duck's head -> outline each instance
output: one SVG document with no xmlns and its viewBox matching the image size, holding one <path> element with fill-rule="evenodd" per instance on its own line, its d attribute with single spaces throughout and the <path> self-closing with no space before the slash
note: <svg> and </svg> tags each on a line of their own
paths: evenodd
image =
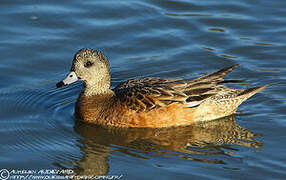
<svg viewBox="0 0 286 180">
<path fill-rule="evenodd" d="M 57 83 L 57 88 L 68 85 L 79 80 L 80 80 L 84 81 L 86 88 L 92 88 L 92 89 L 96 88 L 100 90 L 100 88 L 103 90 L 107 88 L 109 89 L 110 87 L 110 68 L 108 60 L 101 52 L 91 49 L 89 49 L 85 48 L 78 51 L 75 55 L 73 61 L 72 67 L 69 73 L 65 79 Z"/>
</svg>

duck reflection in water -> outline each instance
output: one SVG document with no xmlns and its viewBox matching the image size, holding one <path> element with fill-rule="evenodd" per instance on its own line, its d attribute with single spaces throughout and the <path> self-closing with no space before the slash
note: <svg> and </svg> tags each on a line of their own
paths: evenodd
<svg viewBox="0 0 286 180">
<path fill-rule="evenodd" d="M 238 125 L 234 116 L 229 116 L 213 121 L 200 123 L 185 127 L 162 128 L 158 129 L 144 128 L 133 128 L 129 129 L 115 128 L 108 128 L 77 122 L 74 128 L 77 133 L 84 138 L 79 141 L 82 143 L 81 149 L 83 153 L 83 158 L 75 163 L 74 173 L 78 175 L 103 175 L 109 172 L 108 157 L 114 151 L 118 151 L 135 157 L 148 159 L 148 155 L 169 156 L 177 156 L 185 159 L 208 163 L 225 164 L 222 156 L 231 156 L 232 154 L 239 153 L 239 148 L 234 147 L 233 145 L 237 145 L 252 148 L 259 148 L 263 145 L 260 141 L 255 139 L 258 134 L 253 133 L 247 129 Z"/>
</svg>

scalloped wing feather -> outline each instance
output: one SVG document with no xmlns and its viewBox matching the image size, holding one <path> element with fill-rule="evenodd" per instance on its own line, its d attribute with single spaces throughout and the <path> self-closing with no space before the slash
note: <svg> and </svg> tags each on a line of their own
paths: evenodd
<svg viewBox="0 0 286 180">
<path fill-rule="evenodd" d="M 228 67 L 214 73 L 205 76 L 190 80 L 176 79 L 168 79 L 152 78 L 152 77 L 136 79 L 129 80 L 117 86 L 114 90 L 116 95 L 123 104 L 127 105 L 127 107 L 136 111 L 148 111 L 155 108 L 167 106 L 173 103 L 178 103 L 185 104 L 185 107 L 195 107 L 201 104 L 205 100 L 213 96 L 221 95 L 222 93 L 227 94 L 232 92 L 232 89 L 226 87 L 220 84 L 225 83 L 229 83 L 223 80 L 227 73 L 231 72 L 235 68 L 239 65 L 233 65 L 235 66 Z M 236 82 L 236 80 L 230 80 L 229 82 Z"/>
</svg>

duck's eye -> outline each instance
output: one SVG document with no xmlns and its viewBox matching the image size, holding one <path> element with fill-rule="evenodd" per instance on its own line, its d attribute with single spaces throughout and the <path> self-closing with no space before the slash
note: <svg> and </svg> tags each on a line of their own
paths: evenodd
<svg viewBox="0 0 286 180">
<path fill-rule="evenodd" d="M 85 68 L 86 66 L 87 68 L 92 66 L 94 64 L 90 61 L 88 61 L 84 64 Z"/>
</svg>

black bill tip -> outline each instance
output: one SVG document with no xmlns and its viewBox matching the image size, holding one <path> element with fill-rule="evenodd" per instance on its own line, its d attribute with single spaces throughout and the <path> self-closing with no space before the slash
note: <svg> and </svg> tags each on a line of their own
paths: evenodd
<svg viewBox="0 0 286 180">
<path fill-rule="evenodd" d="M 56 86 L 57 88 L 61 88 L 59 87 L 65 86 L 64 82 L 62 81 L 61 81 L 57 83 Z"/>
</svg>

